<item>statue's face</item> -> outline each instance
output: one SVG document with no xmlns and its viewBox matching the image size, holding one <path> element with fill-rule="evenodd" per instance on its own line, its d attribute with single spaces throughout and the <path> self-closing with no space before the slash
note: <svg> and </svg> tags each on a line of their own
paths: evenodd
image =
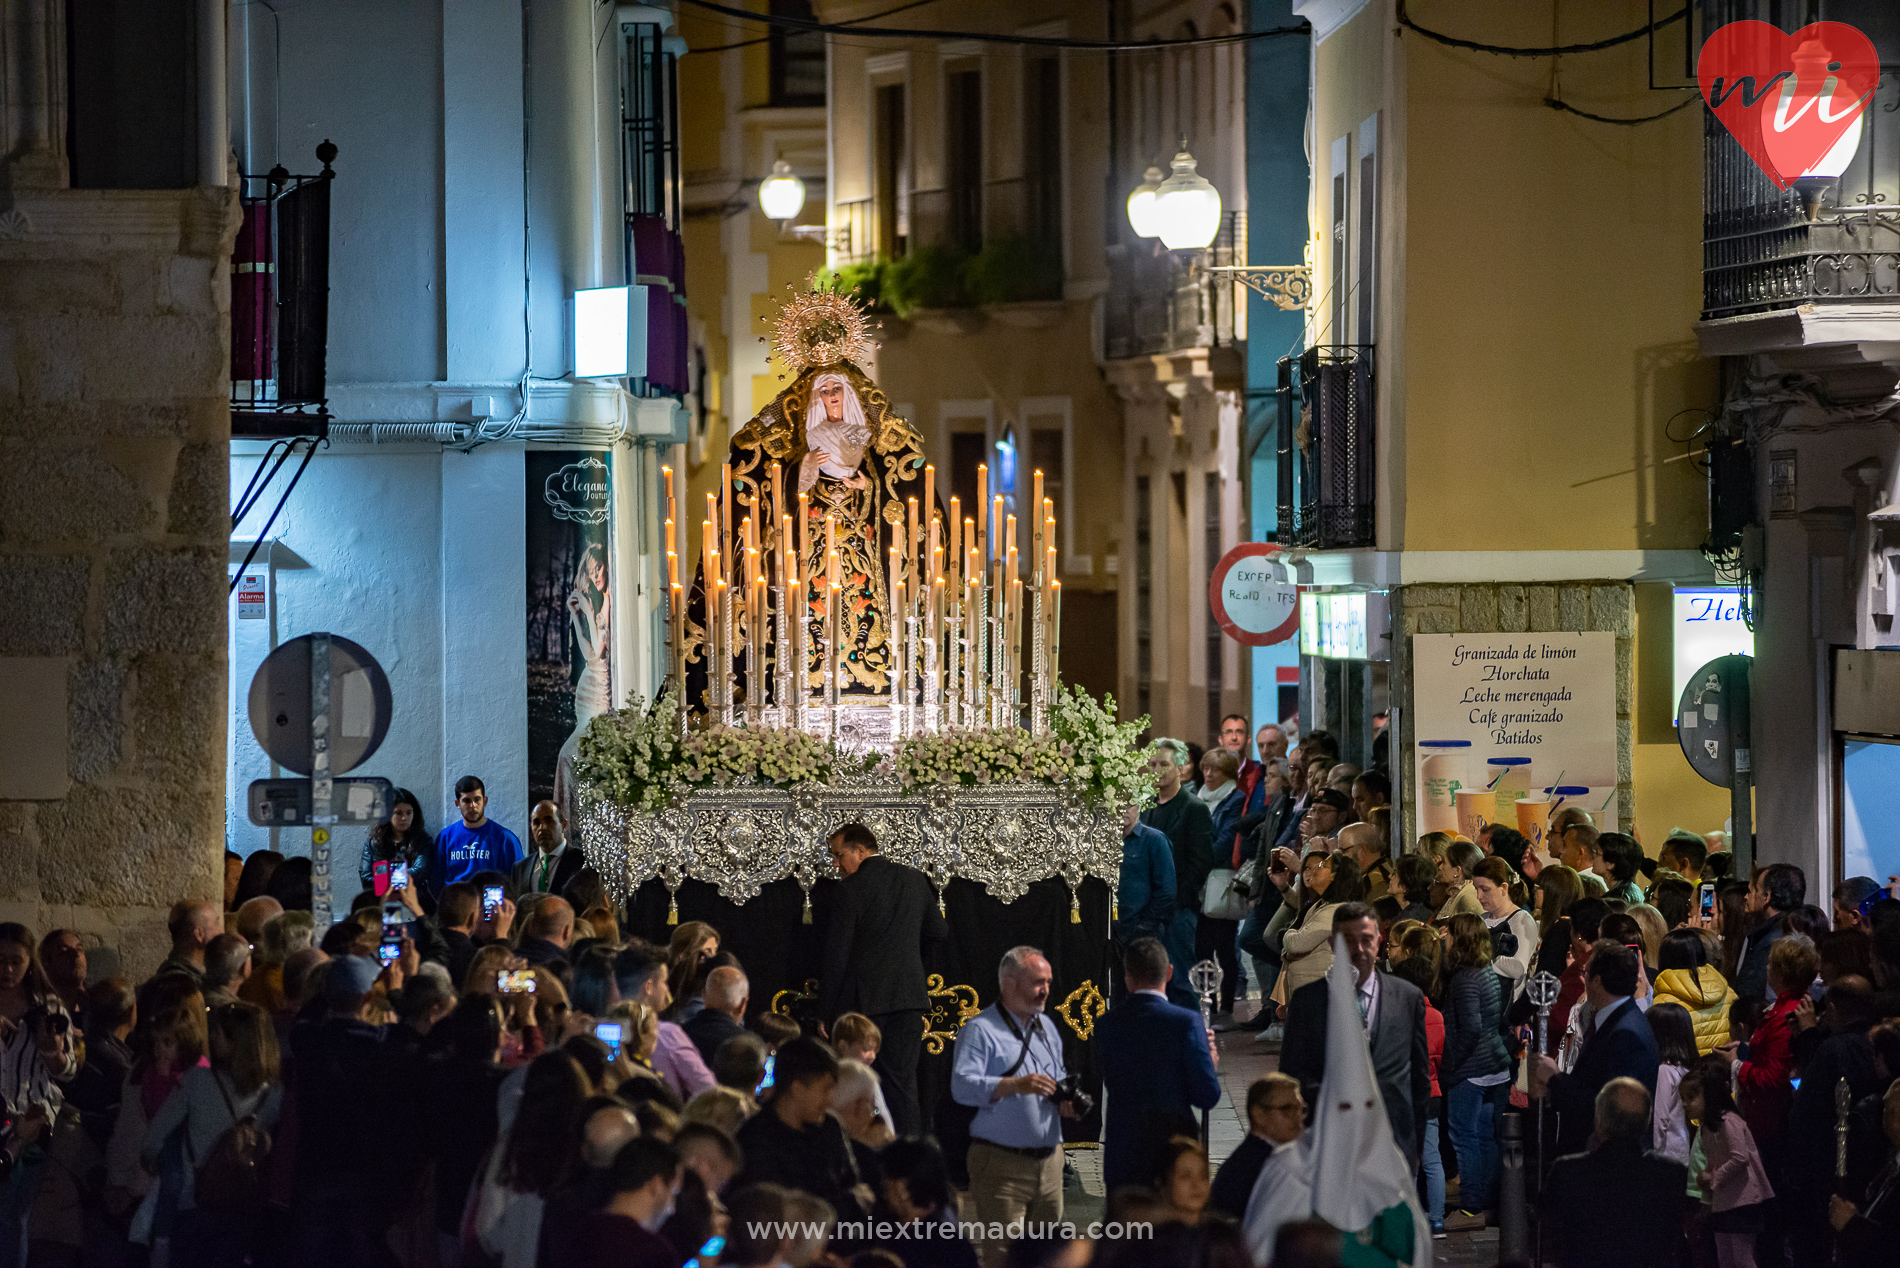
<svg viewBox="0 0 1900 1268">
<path fill-rule="evenodd" d="M 843 419 L 843 400 L 845 388 L 842 383 L 834 379 L 828 381 L 818 389 L 818 396 L 824 408 L 826 421 L 834 423 L 839 422 Z"/>
</svg>

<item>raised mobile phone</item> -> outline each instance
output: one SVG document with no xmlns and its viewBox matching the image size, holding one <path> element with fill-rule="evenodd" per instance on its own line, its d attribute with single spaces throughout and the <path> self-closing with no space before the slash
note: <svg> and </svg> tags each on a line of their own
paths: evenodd
<svg viewBox="0 0 1900 1268">
<path fill-rule="evenodd" d="M 533 994 L 537 991 L 533 970 L 504 971 L 498 972 L 497 985 L 497 992 L 507 994 Z"/>
<path fill-rule="evenodd" d="M 617 1060 L 623 1039 L 623 1025 L 619 1022 L 611 1021 L 607 1022 L 598 1022 L 595 1027 L 595 1036 L 609 1047 L 610 1060 Z"/>
<path fill-rule="evenodd" d="M 1704 920 L 1712 920 L 1715 912 L 1716 887 L 1714 882 L 1704 882 L 1699 885 L 1698 901 L 1700 913 Z"/>
<path fill-rule="evenodd" d="M 503 889 L 499 886 L 487 886 L 483 892 L 483 913 L 484 919 L 492 919 L 500 910 L 503 900 Z"/>
<path fill-rule="evenodd" d="M 386 926 L 384 935 L 379 943 L 377 955 L 379 962 L 386 967 L 394 963 L 400 958 L 402 950 L 400 933 L 393 936 Z"/>
<path fill-rule="evenodd" d="M 774 1086 L 775 1078 L 775 1053 L 768 1053 L 765 1059 L 764 1072 L 754 1091 L 755 1095 L 761 1095 L 766 1091 Z"/>
<path fill-rule="evenodd" d="M 394 862 L 389 865 L 388 874 L 388 889 L 393 890 L 407 889 L 411 883 L 409 865 L 403 862 Z"/>
<path fill-rule="evenodd" d="M 390 887 L 390 864 L 384 860 L 373 863 L 372 872 L 372 880 L 373 892 L 379 897 L 385 895 Z"/>
</svg>

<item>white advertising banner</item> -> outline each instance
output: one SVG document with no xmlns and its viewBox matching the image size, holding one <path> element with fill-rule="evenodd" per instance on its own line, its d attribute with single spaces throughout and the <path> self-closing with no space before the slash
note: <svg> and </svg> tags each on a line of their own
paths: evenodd
<svg viewBox="0 0 1900 1268">
<path fill-rule="evenodd" d="M 1618 830 L 1615 635 L 1606 633 L 1424 634 L 1414 635 L 1413 700 L 1420 832 L 1451 831 L 1473 838 L 1485 823 L 1501 822 L 1519 829 L 1541 850 L 1544 826 L 1551 811 L 1566 804 L 1582 804 L 1602 831 Z"/>
</svg>

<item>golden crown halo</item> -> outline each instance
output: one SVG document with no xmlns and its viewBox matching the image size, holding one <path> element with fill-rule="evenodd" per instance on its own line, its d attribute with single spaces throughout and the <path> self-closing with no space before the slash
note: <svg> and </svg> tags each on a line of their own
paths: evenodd
<svg viewBox="0 0 1900 1268">
<path fill-rule="evenodd" d="M 878 345 L 870 337 L 871 323 L 854 294 L 841 286 L 835 274 L 822 280 L 815 280 L 804 292 L 788 282 L 786 289 L 793 292 L 790 298 L 779 302 L 776 317 L 759 319 L 771 322 L 773 334 L 771 347 L 788 374 L 795 376 L 810 368 L 846 361 L 860 365 Z"/>
</svg>

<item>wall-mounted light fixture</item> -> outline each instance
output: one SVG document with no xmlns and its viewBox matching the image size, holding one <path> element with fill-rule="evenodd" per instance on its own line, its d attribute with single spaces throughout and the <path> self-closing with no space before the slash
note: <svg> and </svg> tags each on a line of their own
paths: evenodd
<svg viewBox="0 0 1900 1268">
<path fill-rule="evenodd" d="M 574 378 L 640 377 L 646 374 L 646 286 L 620 286 L 576 290 L 573 295 L 571 319 L 574 343 Z"/>
</svg>

